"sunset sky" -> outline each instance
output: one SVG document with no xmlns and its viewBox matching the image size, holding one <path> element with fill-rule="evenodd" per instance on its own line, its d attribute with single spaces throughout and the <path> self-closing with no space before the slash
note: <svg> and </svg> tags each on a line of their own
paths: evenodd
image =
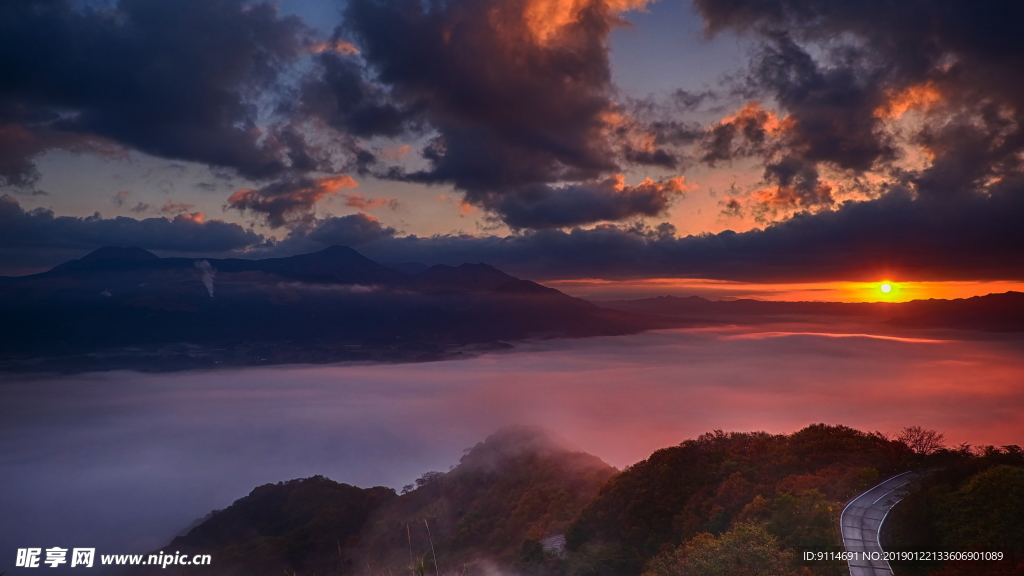
<svg viewBox="0 0 1024 576">
<path fill-rule="evenodd" d="M 1023 4 L 1008 2 L 981 5 L 953 0 L 660 0 L 283 0 L 274 3 L 233 0 L 27 0 L 0 5 L 0 275 L 35 273 L 104 245 L 139 246 L 163 256 L 277 257 L 346 244 L 383 263 L 486 263 L 577 295 L 605 299 L 669 294 L 799 300 L 883 301 L 962 297 L 1024 288 L 1024 67 Z"/>
</svg>

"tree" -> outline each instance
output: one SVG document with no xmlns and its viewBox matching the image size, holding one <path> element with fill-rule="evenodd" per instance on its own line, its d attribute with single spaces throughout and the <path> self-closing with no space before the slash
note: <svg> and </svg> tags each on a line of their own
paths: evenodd
<svg viewBox="0 0 1024 576">
<path fill-rule="evenodd" d="M 912 426 L 904 428 L 897 438 L 898 441 L 903 443 L 916 453 L 926 455 L 931 454 L 945 447 L 944 440 L 944 435 L 934 430 L 929 430 L 925 429 L 920 426 Z"/>
<path fill-rule="evenodd" d="M 520 569 L 528 569 L 544 562 L 545 558 L 545 552 L 543 544 L 540 540 L 533 538 L 528 538 L 523 541 L 519 551 L 516 563 Z"/>
<path fill-rule="evenodd" d="M 710 534 L 699 534 L 681 546 L 658 555 L 649 562 L 644 576 L 793 576 L 797 574 L 792 555 L 781 547 L 778 541 L 762 526 L 750 523 L 740 523 L 717 538 Z"/>
<path fill-rule="evenodd" d="M 445 476 L 445 474 L 441 472 L 437 471 L 430 471 L 423 474 L 415 480 L 416 486 L 421 488 L 425 486 L 435 482 Z"/>
<path fill-rule="evenodd" d="M 972 476 L 965 485 L 948 497 L 943 508 L 944 513 L 939 523 L 945 545 L 960 549 L 989 549 L 1020 553 L 1024 553 L 1024 524 L 1021 520 L 1024 515 L 1024 467 L 1003 465 L 998 465 Z"/>
</svg>

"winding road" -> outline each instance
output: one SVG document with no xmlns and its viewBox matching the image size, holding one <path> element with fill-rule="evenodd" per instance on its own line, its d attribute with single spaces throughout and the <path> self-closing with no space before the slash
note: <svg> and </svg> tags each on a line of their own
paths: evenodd
<svg viewBox="0 0 1024 576">
<path fill-rule="evenodd" d="M 840 520 L 842 536 L 845 549 L 849 552 L 883 552 L 879 540 L 879 533 L 883 522 L 890 509 L 902 498 L 897 491 L 919 475 L 914 472 L 905 472 L 882 482 L 851 501 L 842 512 Z M 892 576 L 893 572 L 888 562 L 884 560 L 865 560 L 859 558 L 848 562 L 851 576 Z"/>
</svg>

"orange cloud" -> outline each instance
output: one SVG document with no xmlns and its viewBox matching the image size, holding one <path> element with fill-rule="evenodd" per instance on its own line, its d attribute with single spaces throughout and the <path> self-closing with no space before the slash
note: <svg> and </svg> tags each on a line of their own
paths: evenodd
<svg viewBox="0 0 1024 576">
<path fill-rule="evenodd" d="M 650 191 L 657 191 L 664 194 L 670 195 L 680 195 L 697 189 L 699 187 L 695 184 L 686 184 L 684 175 L 658 182 L 648 177 L 632 188 L 625 183 L 625 178 L 623 174 L 616 174 L 608 179 L 614 182 L 614 189 L 618 192 L 626 192 L 630 193 Z"/>
<path fill-rule="evenodd" d="M 615 108 L 603 111 L 599 116 L 605 127 L 605 138 L 615 142 L 628 153 L 652 155 L 658 151 L 657 140 L 657 134 L 642 125 L 631 115 L 623 111 L 616 105 Z"/>
<path fill-rule="evenodd" d="M 244 212 L 248 211 L 265 216 L 269 225 L 279 227 L 291 222 L 302 224 L 312 222 L 313 210 L 316 203 L 326 197 L 336 194 L 342 189 L 358 187 L 358 183 L 349 175 L 337 175 L 315 179 L 303 178 L 293 181 L 278 182 L 259 189 L 247 188 L 239 189 L 228 198 L 227 206 Z"/>
<path fill-rule="evenodd" d="M 342 189 L 358 187 L 358 182 L 348 175 L 338 175 L 334 176 L 320 178 L 315 180 L 315 188 L 318 200 L 324 196 L 336 193 Z"/>
<path fill-rule="evenodd" d="M 359 49 L 352 44 L 342 40 L 338 39 L 313 43 L 309 47 L 310 52 L 318 54 L 325 52 L 332 52 L 345 55 L 356 55 L 360 54 Z"/>
<path fill-rule="evenodd" d="M 386 148 L 381 151 L 380 156 L 391 161 L 398 161 L 404 158 L 411 150 L 410 146 L 408 144 L 402 145 L 396 148 Z"/>
<path fill-rule="evenodd" d="M 191 221 L 197 224 L 203 224 L 206 215 L 202 212 L 192 212 L 194 213 L 179 214 L 173 219 L 177 221 L 182 221 L 186 220 Z"/>
<path fill-rule="evenodd" d="M 778 146 L 786 137 L 792 135 L 796 122 L 791 116 L 779 117 L 776 113 L 763 109 L 759 101 L 750 101 L 742 108 L 731 115 L 723 117 L 720 121 L 707 129 L 707 136 L 701 146 L 703 153 L 701 160 L 711 166 L 715 166 L 717 162 L 767 153 Z"/>
<path fill-rule="evenodd" d="M 457 204 L 457 211 L 460 216 L 465 216 L 472 213 L 477 209 L 474 205 L 464 199 L 460 199 L 455 197 L 442 194 L 438 196 L 438 200 L 442 202 Z"/>
<path fill-rule="evenodd" d="M 181 203 L 176 203 L 168 200 L 160 209 L 160 213 L 182 213 L 191 211 L 195 208 L 195 204 Z"/>
<path fill-rule="evenodd" d="M 346 206 L 365 210 L 387 206 L 393 209 L 397 208 L 399 204 L 398 199 L 376 198 L 368 198 L 362 194 L 355 193 L 344 196 Z"/>
<path fill-rule="evenodd" d="M 584 10 L 594 7 L 601 0 L 529 0 L 524 11 L 524 19 L 529 29 L 537 40 L 541 43 L 547 42 L 566 26 L 578 22 Z M 610 16 L 616 16 L 623 12 L 643 9 L 653 0 L 606 0 L 602 3 Z"/>
<path fill-rule="evenodd" d="M 812 187 L 794 186 L 776 186 L 756 191 L 752 196 L 754 217 L 760 221 L 767 221 L 770 216 L 774 217 L 780 213 L 784 214 L 793 211 L 806 210 L 813 211 L 835 205 L 834 193 L 836 188 L 832 183 L 822 182 Z"/>
<path fill-rule="evenodd" d="M 874 115 L 879 118 L 887 120 L 895 120 L 900 118 L 909 111 L 927 111 L 935 107 L 942 99 L 942 95 L 934 82 L 930 81 L 924 83 L 911 86 L 899 91 L 892 90 L 886 91 L 887 102 L 875 109 Z"/>
<path fill-rule="evenodd" d="M 769 135 L 775 136 L 788 130 L 793 124 L 793 120 L 787 116 L 780 118 L 773 112 L 763 109 L 759 101 L 751 101 L 733 115 L 722 118 L 719 125 L 733 124 L 742 128 L 746 126 L 758 126 Z"/>
</svg>

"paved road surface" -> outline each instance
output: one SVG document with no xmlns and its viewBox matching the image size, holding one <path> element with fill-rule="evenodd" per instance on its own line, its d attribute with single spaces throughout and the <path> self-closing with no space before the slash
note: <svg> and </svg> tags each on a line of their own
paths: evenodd
<svg viewBox="0 0 1024 576">
<path fill-rule="evenodd" d="M 900 499 L 897 491 L 916 477 L 917 473 L 907 472 L 884 481 L 851 501 L 843 511 L 840 518 L 843 541 L 846 551 L 853 552 L 882 552 L 879 540 L 879 532 L 883 521 L 888 512 Z M 889 563 L 883 560 L 866 560 L 858 559 L 848 562 L 851 576 L 893 576 Z"/>
</svg>

